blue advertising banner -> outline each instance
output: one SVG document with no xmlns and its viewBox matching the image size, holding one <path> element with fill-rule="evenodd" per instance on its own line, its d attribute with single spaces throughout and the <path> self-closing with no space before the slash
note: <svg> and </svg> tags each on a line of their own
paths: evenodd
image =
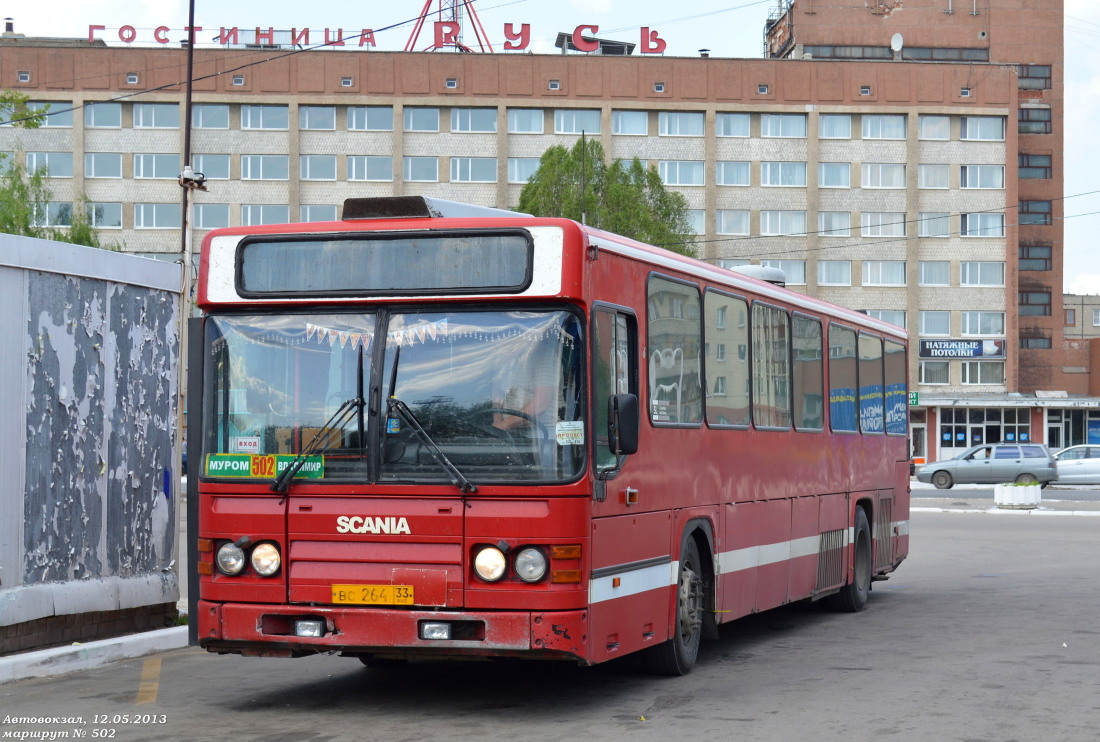
<svg viewBox="0 0 1100 742">
<path fill-rule="evenodd" d="M 942 339 L 944 340 L 920 340 L 918 347 L 918 357 L 924 359 L 980 358 L 989 359 L 1005 359 L 1005 339 L 987 340 Z"/>
</svg>

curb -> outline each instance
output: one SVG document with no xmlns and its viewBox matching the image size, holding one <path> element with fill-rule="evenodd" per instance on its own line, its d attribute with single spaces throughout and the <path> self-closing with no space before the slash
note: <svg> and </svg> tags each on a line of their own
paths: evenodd
<svg viewBox="0 0 1100 742">
<path fill-rule="evenodd" d="M 910 512 L 955 513 L 980 513 L 998 515 L 1010 515 L 1061 516 L 1100 516 L 1100 511 L 1058 510 L 1042 508 L 1028 509 L 1005 509 L 996 507 L 988 508 L 962 508 L 940 507 L 910 507 Z"/>
<path fill-rule="evenodd" d="M 179 626 L 79 644 L 23 653 L 0 658 L 0 685 L 17 680 L 61 674 L 98 667 L 110 663 L 188 646 L 188 626 Z"/>
</svg>

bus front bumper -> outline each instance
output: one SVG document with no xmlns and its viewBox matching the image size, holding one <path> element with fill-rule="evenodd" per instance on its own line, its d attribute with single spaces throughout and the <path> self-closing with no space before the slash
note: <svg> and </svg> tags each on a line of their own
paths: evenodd
<svg viewBox="0 0 1100 742">
<path fill-rule="evenodd" d="M 197 614 L 199 646 L 212 652 L 262 656 L 298 656 L 336 651 L 349 654 L 415 657 L 507 656 L 570 659 L 587 662 L 588 615 L 586 610 L 543 612 L 506 611 L 494 612 L 469 612 L 368 607 L 310 606 L 222 603 L 199 600 Z"/>
</svg>

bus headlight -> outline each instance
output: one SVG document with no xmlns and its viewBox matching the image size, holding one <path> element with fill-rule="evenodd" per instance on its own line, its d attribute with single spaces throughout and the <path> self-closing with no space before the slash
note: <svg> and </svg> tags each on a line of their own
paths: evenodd
<svg viewBox="0 0 1100 742">
<path fill-rule="evenodd" d="M 278 549 L 275 544 L 269 542 L 265 542 L 256 546 L 253 550 L 251 556 L 251 563 L 255 572 L 261 576 L 265 577 L 269 577 L 273 575 L 279 570 L 281 563 L 281 557 Z"/>
<path fill-rule="evenodd" d="M 220 547 L 216 554 L 216 563 L 218 568 L 223 574 L 230 575 L 238 575 L 244 568 L 246 563 L 245 552 L 233 542 L 227 542 Z"/>
<path fill-rule="evenodd" d="M 530 583 L 540 581 L 545 577 L 548 567 L 548 562 L 544 553 L 536 548 L 529 547 L 521 550 L 515 557 L 515 572 L 522 581 Z"/>
<path fill-rule="evenodd" d="M 506 560 L 502 551 L 495 547 L 489 546 L 481 549 L 476 555 L 474 561 L 474 569 L 479 578 L 487 582 L 494 582 L 499 580 L 503 577 L 506 567 Z"/>
</svg>

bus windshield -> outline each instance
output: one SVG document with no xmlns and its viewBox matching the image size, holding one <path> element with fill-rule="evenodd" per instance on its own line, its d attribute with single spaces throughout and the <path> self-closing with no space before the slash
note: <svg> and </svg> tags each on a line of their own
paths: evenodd
<svg viewBox="0 0 1100 742">
<path fill-rule="evenodd" d="M 584 468 L 585 444 L 581 320 L 565 311 L 465 311 L 461 312 L 353 313 L 212 316 L 207 323 L 204 421 L 206 449 L 203 473 L 207 476 L 273 480 L 305 447 L 311 450 L 294 479 L 365 482 L 375 480 L 396 483 L 446 482 L 454 479 L 438 461 L 439 452 L 476 485 L 513 482 L 563 482 L 575 479 Z M 375 405 L 349 405 L 350 414 L 335 415 L 339 425 L 325 427 L 343 405 L 357 399 L 362 389 L 368 400 L 375 389 Z M 403 403 L 430 440 L 426 442 L 395 409 L 395 402 Z M 385 342 L 382 354 L 375 351 L 379 337 Z"/>
</svg>

